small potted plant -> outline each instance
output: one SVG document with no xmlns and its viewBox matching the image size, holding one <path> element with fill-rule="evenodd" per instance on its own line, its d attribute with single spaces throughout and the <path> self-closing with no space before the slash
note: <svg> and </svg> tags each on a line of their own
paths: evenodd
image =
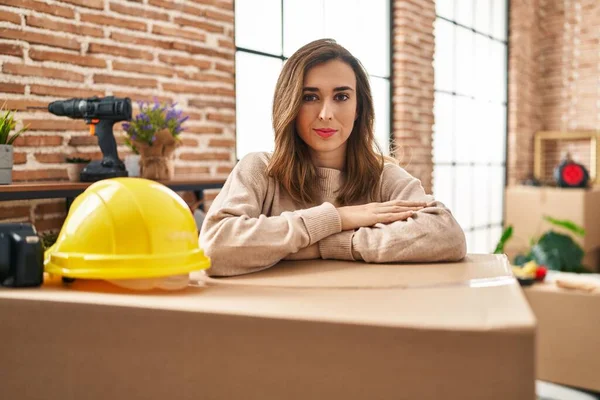
<svg viewBox="0 0 600 400">
<path fill-rule="evenodd" d="M 26 131 L 26 128 L 23 128 L 10 135 L 11 131 L 15 130 L 16 124 L 13 114 L 10 110 L 5 110 L 3 106 L 0 115 L 0 184 L 12 184 L 13 155 L 14 153 L 13 148 L 13 144 L 19 135 Z"/>
<path fill-rule="evenodd" d="M 138 102 L 140 111 L 132 121 L 122 124 L 127 136 L 126 141 L 133 151 L 140 154 L 140 175 L 148 179 L 165 180 L 172 179 L 174 174 L 173 159 L 174 152 L 180 141 L 179 136 L 184 129 L 181 125 L 189 118 L 182 115 L 182 110 L 176 108 L 176 104 L 166 105 L 155 100 L 154 103 Z"/>
<path fill-rule="evenodd" d="M 69 181 L 74 182 L 80 182 L 80 174 L 83 169 L 91 160 L 89 159 L 77 157 L 71 158 L 66 158 L 67 168 L 67 172 Z"/>
</svg>

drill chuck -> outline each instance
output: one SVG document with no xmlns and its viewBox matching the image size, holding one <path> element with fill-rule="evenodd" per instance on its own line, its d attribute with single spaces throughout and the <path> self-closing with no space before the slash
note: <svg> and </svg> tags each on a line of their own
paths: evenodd
<svg viewBox="0 0 600 400">
<path fill-rule="evenodd" d="M 48 109 L 52 114 L 59 116 L 64 116 L 75 119 L 83 119 L 90 120 L 94 119 L 114 121 L 113 122 L 130 120 L 132 116 L 132 111 L 131 100 L 128 98 L 119 98 L 108 96 L 109 97 L 99 98 L 95 97 L 86 99 L 80 98 L 74 98 L 66 100 L 56 101 L 49 104 Z"/>
</svg>

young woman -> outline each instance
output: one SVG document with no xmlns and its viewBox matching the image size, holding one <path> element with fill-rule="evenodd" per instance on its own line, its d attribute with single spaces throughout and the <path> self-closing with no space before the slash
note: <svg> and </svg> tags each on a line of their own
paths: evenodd
<svg viewBox="0 0 600 400">
<path fill-rule="evenodd" d="M 273 120 L 275 147 L 273 154 L 253 153 L 239 161 L 209 210 L 201 230 L 200 244 L 213 263 L 208 273 L 213 276 L 232 276 L 266 269 L 283 259 L 317 259 L 362 260 L 373 263 L 454 261 L 462 259 L 467 254 L 464 233 L 447 208 L 425 193 L 420 181 L 376 151 L 373 129 L 374 119 L 373 103 L 367 75 L 358 60 L 332 39 L 316 40 L 301 48 L 287 60 L 279 77 L 274 97 Z"/>
</svg>

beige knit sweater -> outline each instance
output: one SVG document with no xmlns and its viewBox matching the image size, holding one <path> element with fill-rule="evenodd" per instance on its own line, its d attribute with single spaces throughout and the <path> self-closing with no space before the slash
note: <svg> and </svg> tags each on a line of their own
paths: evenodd
<svg viewBox="0 0 600 400">
<path fill-rule="evenodd" d="M 326 168 L 317 168 L 322 181 L 314 183 L 320 187 L 320 202 L 309 208 L 301 209 L 291 198 L 285 189 L 266 173 L 269 157 L 268 153 L 252 153 L 243 158 L 235 167 L 207 214 L 200 233 L 200 245 L 213 262 L 208 272 L 211 276 L 229 276 L 249 273 L 265 269 L 313 244 L 318 243 L 321 259 L 358 260 L 375 263 L 390 262 L 420 262 L 453 261 L 462 259 L 466 253 L 466 245 L 464 233 L 447 208 L 425 193 L 420 181 L 413 177 L 400 167 L 393 164 L 385 164 L 376 201 L 381 202 L 397 199 L 428 202 L 428 206 L 407 220 L 349 231 L 341 231 L 341 220 L 336 208 L 336 192 L 344 176 L 342 171 Z"/>
</svg>

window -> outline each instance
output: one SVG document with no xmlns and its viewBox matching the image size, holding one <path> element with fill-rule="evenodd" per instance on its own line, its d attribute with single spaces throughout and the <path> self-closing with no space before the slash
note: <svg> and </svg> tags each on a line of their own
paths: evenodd
<svg viewBox="0 0 600 400">
<path fill-rule="evenodd" d="M 271 122 L 272 102 L 276 81 L 283 64 L 297 49 L 313 40 L 321 38 L 332 38 L 345 47 L 362 62 L 369 74 L 376 113 L 375 134 L 383 151 L 389 154 L 391 131 L 391 98 L 390 75 L 391 71 L 390 44 L 390 27 L 391 5 L 389 0 L 235 0 L 236 59 L 236 138 L 238 159 L 253 151 L 273 151 L 274 139 Z M 362 25 L 369 29 L 357 29 Z"/>
<path fill-rule="evenodd" d="M 451 209 L 466 234 L 468 251 L 472 253 L 491 253 L 501 235 L 503 223 L 503 204 L 506 169 L 507 103 L 507 0 L 437 0 L 436 5 L 435 37 L 436 47 L 434 60 L 435 82 L 435 98 L 434 111 L 435 117 L 433 154 L 434 172 L 434 195 Z"/>
</svg>

